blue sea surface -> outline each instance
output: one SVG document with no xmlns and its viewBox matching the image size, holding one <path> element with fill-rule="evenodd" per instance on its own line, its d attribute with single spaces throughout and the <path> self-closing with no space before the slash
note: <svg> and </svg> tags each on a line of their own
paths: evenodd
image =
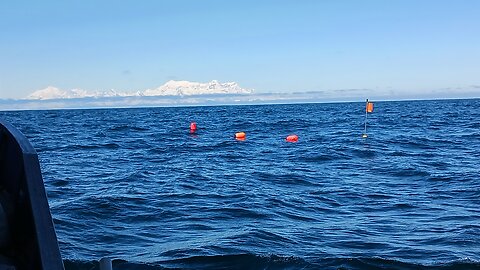
<svg viewBox="0 0 480 270">
<path fill-rule="evenodd" d="M 99 269 L 96 261 L 103 257 L 114 258 L 114 269 L 480 269 L 480 99 L 462 100 L 375 102 L 374 112 L 368 115 L 368 138 L 362 138 L 365 116 L 365 103 L 148 108 L 29 111 L 0 112 L 0 116 L 10 122 L 26 135 L 38 152 L 54 223 L 66 269 Z M 287 143 L 284 138 L 290 134 L 298 134 L 299 143 Z M 246 131 L 246 141 L 234 140 L 234 133 Z M 189 134 L 190 121 L 195 121 L 199 129 L 196 134 Z"/>
</svg>

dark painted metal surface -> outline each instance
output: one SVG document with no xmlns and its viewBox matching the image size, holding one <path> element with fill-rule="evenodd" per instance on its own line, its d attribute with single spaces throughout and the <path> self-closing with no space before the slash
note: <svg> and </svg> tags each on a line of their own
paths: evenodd
<svg viewBox="0 0 480 270">
<path fill-rule="evenodd" d="M 10 264 L 16 267 L 11 269 L 64 269 L 43 182 L 37 154 L 35 150 L 23 134 L 10 124 L 0 120 L 0 228 L 3 228 L 3 234 L 0 229 L 0 254 L 0 269 L 6 269 Z"/>
</svg>

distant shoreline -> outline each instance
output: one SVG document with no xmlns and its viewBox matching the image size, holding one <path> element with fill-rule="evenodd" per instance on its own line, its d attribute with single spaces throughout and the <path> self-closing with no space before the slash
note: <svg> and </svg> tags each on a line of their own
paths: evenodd
<svg viewBox="0 0 480 270">
<path fill-rule="evenodd" d="M 424 97 L 420 96 L 416 97 L 390 97 L 373 95 L 362 97 L 325 97 L 323 92 L 304 92 L 302 93 L 287 93 L 239 94 L 227 94 L 180 96 L 129 97 L 113 97 L 58 99 L 34 100 L 21 99 L 23 100 L 0 99 L 0 111 L 50 110 L 93 109 L 136 108 L 167 107 L 228 106 L 263 105 L 298 104 L 321 103 L 341 103 L 364 102 L 366 97 L 373 101 L 400 101 L 414 101 L 480 99 L 480 94 L 474 95 L 458 96 Z"/>
</svg>

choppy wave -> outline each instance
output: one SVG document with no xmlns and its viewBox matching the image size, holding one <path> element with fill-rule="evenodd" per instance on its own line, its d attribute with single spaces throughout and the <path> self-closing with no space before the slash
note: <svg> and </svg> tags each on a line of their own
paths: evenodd
<svg viewBox="0 0 480 270">
<path fill-rule="evenodd" d="M 446 263 L 426 265 L 409 263 L 381 258 L 327 258 L 310 262 L 300 258 L 292 257 L 285 257 L 274 255 L 262 256 L 250 254 L 237 254 L 233 255 L 198 256 L 153 263 L 134 263 L 123 260 L 113 260 L 112 265 L 114 269 L 123 270 L 159 270 L 196 269 L 194 270 L 207 269 L 211 270 L 220 269 L 267 269 L 274 270 L 301 269 L 305 270 L 312 269 L 340 269 L 363 270 L 367 269 L 376 270 L 427 270 L 431 269 L 440 270 L 473 270 L 480 269 L 480 263 L 469 259 L 465 259 Z M 96 261 L 84 261 L 66 260 L 64 262 L 66 269 L 87 270 L 92 270 L 99 269 L 99 263 Z"/>
<path fill-rule="evenodd" d="M 362 139 L 365 113 L 363 103 L 206 107 L 0 112 L 0 116 L 13 123 L 29 138 L 39 154 L 47 192 L 66 269 L 96 269 L 98 258 L 113 257 L 115 269 L 479 269 L 480 251 L 480 185 L 479 178 L 480 138 L 479 134 L 480 100 L 447 100 L 442 101 L 377 102 L 373 113 L 368 116 L 368 139 Z M 232 136 L 239 131 L 247 132 L 247 141 L 236 141 Z M 299 136 L 299 143 L 287 143 L 284 138 L 293 132 Z M 199 129 L 196 134 L 189 134 L 189 123 L 195 121 Z"/>
</svg>

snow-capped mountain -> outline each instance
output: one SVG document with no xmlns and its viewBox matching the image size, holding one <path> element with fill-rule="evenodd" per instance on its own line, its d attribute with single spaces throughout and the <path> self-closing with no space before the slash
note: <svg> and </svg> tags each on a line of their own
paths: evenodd
<svg viewBox="0 0 480 270">
<path fill-rule="evenodd" d="M 92 97 L 116 97 L 139 96 L 164 96 L 168 95 L 177 96 L 202 95 L 215 94 L 247 94 L 252 93 L 252 90 L 242 88 L 235 82 L 221 83 L 215 80 L 207 83 L 192 82 L 186 81 L 174 81 L 172 80 L 155 89 L 148 89 L 143 91 L 131 92 L 119 92 L 113 89 L 105 91 L 90 91 L 79 89 L 64 90 L 51 86 L 44 89 L 38 90 L 29 95 L 27 99 L 45 100 L 48 99 L 66 99 Z"/>
<path fill-rule="evenodd" d="M 35 91 L 26 98 L 29 99 L 35 99 L 39 100 L 54 99 L 70 99 L 74 98 L 97 97 L 107 97 L 124 96 L 124 93 L 119 93 L 112 89 L 107 91 L 99 91 L 91 92 L 81 89 L 77 89 L 65 90 L 57 88 L 58 87 L 48 86 L 47 88 Z"/>
<path fill-rule="evenodd" d="M 215 80 L 207 83 L 192 82 L 186 81 L 176 81 L 172 80 L 159 87 L 155 89 L 148 89 L 143 92 L 143 95 L 148 96 L 171 95 L 194 95 L 217 94 L 247 94 L 252 93 L 252 90 L 242 88 L 235 82 L 221 83 Z"/>
<path fill-rule="evenodd" d="M 63 90 L 52 86 L 48 86 L 47 88 L 36 91 L 31 94 L 26 98 L 29 99 L 41 99 L 39 100 L 47 99 L 68 98 L 75 98 L 84 97 L 88 96 L 88 93 L 84 90 L 77 89 L 67 90 Z"/>
</svg>

